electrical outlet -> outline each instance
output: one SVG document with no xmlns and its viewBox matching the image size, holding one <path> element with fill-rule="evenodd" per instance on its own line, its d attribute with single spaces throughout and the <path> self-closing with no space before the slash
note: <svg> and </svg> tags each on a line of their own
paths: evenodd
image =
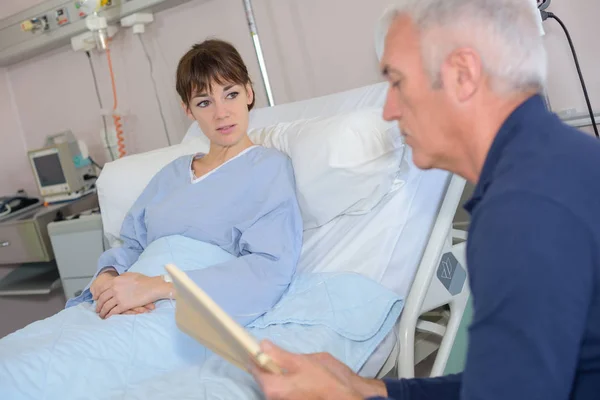
<svg viewBox="0 0 600 400">
<path fill-rule="evenodd" d="M 39 17 L 40 22 L 41 20 L 42 26 L 42 30 L 46 31 L 49 30 L 50 26 L 49 25 L 48 18 L 46 15 L 42 15 L 44 16 Z"/>
</svg>

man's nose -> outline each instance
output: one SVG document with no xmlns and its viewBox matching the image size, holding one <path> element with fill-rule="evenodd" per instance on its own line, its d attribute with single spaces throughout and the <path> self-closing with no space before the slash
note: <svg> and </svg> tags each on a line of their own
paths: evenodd
<svg viewBox="0 0 600 400">
<path fill-rule="evenodd" d="M 390 88 L 387 93 L 386 100 L 383 111 L 383 116 L 384 120 L 389 121 L 399 121 L 402 117 L 402 115 L 397 97 L 393 92 L 392 94 L 392 89 Z"/>
</svg>

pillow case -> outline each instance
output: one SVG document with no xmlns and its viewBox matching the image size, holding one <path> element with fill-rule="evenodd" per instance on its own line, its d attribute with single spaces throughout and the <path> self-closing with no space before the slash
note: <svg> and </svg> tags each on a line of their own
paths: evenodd
<svg viewBox="0 0 600 400">
<path fill-rule="evenodd" d="M 323 117 L 278 124 L 272 126 L 250 130 L 249 135 L 253 142 L 268 147 L 273 147 L 285 153 L 291 158 L 296 179 L 297 194 L 305 229 L 315 228 L 323 225 L 340 215 L 358 215 L 367 213 L 373 209 L 390 190 L 399 172 L 404 149 L 397 125 L 382 120 L 382 109 L 366 109 L 330 117 Z"/>
</svg>

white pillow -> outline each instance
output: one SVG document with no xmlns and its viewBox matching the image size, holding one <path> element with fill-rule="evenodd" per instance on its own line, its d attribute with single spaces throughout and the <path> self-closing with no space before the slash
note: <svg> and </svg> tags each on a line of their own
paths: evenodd
<svg viewBox="0 0 600 400">
<path fill-rule="evenodd" d="M 250 131 L 249 136 L 253 142 L 268 147 L 273 147 L 285 153 L 291 158 L 296 179 L 297 194 L 305 229 L 315 228 L 323 225 L 340 215 L 357 215 L 367 213 L 373 209 L 390 190 L 399 172 L 404 148 L 399 132 L 395 124 L 383 121 L 381 109 L 367 109 L 330 117 L 324 117 L 279 124 Z"/>
<path fill-rule="evenodd" d="M 297 194 L 305 229 L 321 226 L 340 215 L 347 214 L 364 214 L 373 209 L 390 190 L 399 173 L 404 147 L 397 129 L 393 124 L 383 121 L 381 109 L 358 111 L 332 117 L 295 121 L 252 130 L 248 133 L 254 143 L 276 148 L 290 156 L 293 164 L 297 187 Z M 134 155 L 106 164 L 97 182 L 98 193 L 105 233 L 111 245 L 117 245 L 124 217 L 150 180 L 161 168 L 180 156 L 208 151 L 208 144 L 205 138 L 200 137 L 184 143 L 145 153 Z"/>
</svg>

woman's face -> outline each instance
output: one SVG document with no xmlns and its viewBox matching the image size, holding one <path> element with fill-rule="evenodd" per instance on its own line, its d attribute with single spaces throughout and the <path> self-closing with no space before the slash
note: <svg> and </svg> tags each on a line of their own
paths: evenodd
<svg viewBox="0 0 600 400">
<path fill-rule="evenodd" d="M 184 109 L 189 118 L 197 121 L 201 129 L 213 144 L 222 147 L 231 147 L 240 142 L 247 134 L 249 114 L 248 106 L 253 102 L 253 92 L 250 86 L 230 83 L 221 85 L 213 81 L 210 93 L 206 92 L 200 93 L 194 92 L 188 108 L 184 104 Z"/>
</svg>

